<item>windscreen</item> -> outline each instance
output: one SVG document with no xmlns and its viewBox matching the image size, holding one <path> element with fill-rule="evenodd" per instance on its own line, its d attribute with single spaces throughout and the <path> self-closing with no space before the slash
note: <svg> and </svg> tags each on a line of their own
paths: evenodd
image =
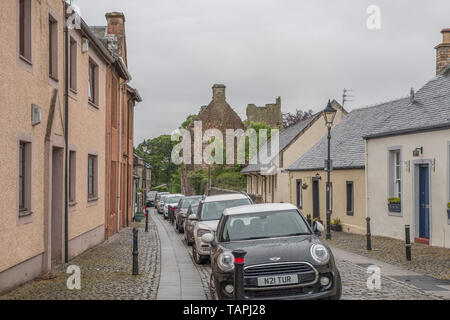
<svg viewBox="0 0 450 320">
<path fill-rule="evenodd" d="M 248 240 L 269 238 L 295 236 L 310 234 L 310 232 L 303 218 L 302 218 L 297 210 L 285 210 L 283 211 L 278 211 L 246 214 L 242 215 L 232 215 L 228 216 L 222 234 L 222 241 L 229 241 Z"/>
<path fill-rule="evenodd" d="M 211 220 L 219 220 L 224 210 L 228 208 L 251 204 L 250 199 L 244 198 L 246 199 L 239 199 L 220 201 L 211 202 L 207 202 L 203 203 L 201 215 L 200 220 L 206 221 Z"/>
<path fill-rule="evenodd" d="M 169 203 L 178 203 L 181 198 L 182 200 L 183 196 L 176 196 L 174 197 L 168 197 L 166 201 L 164 202 Z"/>
<path fill-rule="evenodd" d="M 181 208 L 187 209 L 190 205 L 197 203 L 200 201 L 201 197 L 197 197 L 199 198 L 184 198 L 181 202 Z"/>
</svg>

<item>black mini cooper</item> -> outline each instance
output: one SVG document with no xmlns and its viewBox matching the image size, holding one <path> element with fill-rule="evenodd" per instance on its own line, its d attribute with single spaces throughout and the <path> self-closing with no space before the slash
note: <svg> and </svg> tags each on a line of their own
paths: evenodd
<svg viewBox="0 0 450 320">
<path fill-rule="evenodd" d="M 224 210 L 215 235 L 206 234 L 202 237 L 202 241 L 211 243 L 211 265 L 212 271 L 210 285 L 211 292 L 216 295 L 218 299 L 233 299 L 234 289 L 234 259 L 232 253 L 233 249 L 242 249 L 246 251 L 244 270 L 244 299 L 340 299 L 342 290 L 340 274 L 336 266 L 331 250 L 319 240 L 318 236 L 324 229 L 323 225 L 315 223 L 313 231 L 299 210 L 291 204 L 259 204 L 231 208 Z"/>
</svg>

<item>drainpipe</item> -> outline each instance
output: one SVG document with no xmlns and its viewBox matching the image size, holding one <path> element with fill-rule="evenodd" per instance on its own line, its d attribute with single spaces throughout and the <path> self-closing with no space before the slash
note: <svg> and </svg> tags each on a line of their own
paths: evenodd
<svg viewBox="0 0 450 320">
<path fill-rule="evenodd" d="M 121 167 L 122 167 L 120 159 L 122 158 L 122 122 L 123 94 L 123 90 L 124 86 L 128 84 L 130 80 L 126 80 L 122 82 L 121 81 L 119 88 L 119 97 L 120 105 L 119 109 L 120 113 L 119 122 L 119 158 L 118 179 L 118 183 L 117 204 L 117 232 L 119 232 L 120 228 L 120 217 L 121 193 Z"/>
<path fill-rule="evenodd" d="M 69 71 L 68 67 L 69 53 L 69 29 L 66 23 L 64 28 L 65 36 L 65 98 L 65 122 L 64 127 L 65 149 L 65 155 L 64 190 L 65 195 L 64 208 L 64 251 L 65 249 L 64 259 L 65 263 L 68 263 L 68 258 L 69 254 L 68 249 L 68 189 L 68 162 L 69 148 L 68 143 L 69 127 L 69 114 L 68 110 L 69 106 Z"/>
</svg>

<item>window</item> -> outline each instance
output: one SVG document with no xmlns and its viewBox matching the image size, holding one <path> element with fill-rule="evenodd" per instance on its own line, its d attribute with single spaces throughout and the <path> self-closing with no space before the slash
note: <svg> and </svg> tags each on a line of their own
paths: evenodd
<svg viewBox="0 0 450 320">
<path fill-rule="evenodd" d="M 88 155 L 88 200 L 97 200 L 97 178 L 98 180 L 97 156 L 95 155 Z"/>
<path fill-rule="evenodd" d="M 402 192 L 401 183 L 401 152 L 399 149 L 389 150 L 389 193 L 390 197 L 401 198 L 401 190 Z"/>
<path fill-rule="evenodd" d="M 55 19 L 51 16 L 49 16 L 49 48 L 48 46 L 49 54 L 49 76 L 54 79 L 57 80 L 58 76 L 58 62 L 57 39 L 57 23 Z"/>
<path fill-rule="evenodd" d="M 19 214 L 23 214 L 30 213 L 31 195 L 31 163 L 30 159 L 31 155 L 31 143 L 24 141 L 19 141 L 18 170 L 18 202 Z"/>
<path fill-rule="evenodd" d="M 353 181 L 347 181 L 346 186 L 346 207 L 347 215 L 353 215 L 354 213 L 354 185 Z"/>
<path fill-rule="evenodd" d="M 302 181 L 303 180 L 300 179 L 296 180 L 296 192 L 297 206 L 300 210 L 302 207 Z"/>
<path fill-rule="evenodd" d="M 98 103 L 98 67 L 90 58 L 89 62 L 88 79 L 88 96 L 89 100 L 92 104 L 97 105 Z"/>
<path fill-rule="evenodd" d="M 71 203 L 75 203 L 76 199 L 76 151 L 70 151 L 69 154 L 69 202 Z"/>
<path fill-rule="evenodd" d="M 31 40 L 31 0 L 19 0 L 19 54 L 21 58 L 23 58 L 29 62 L 31 62 L 32 57 L 31 56 L 31 45 L 32 41 Z"/>
<path fill-rule="evenodd" d="M 76 92 L 77 90 L 77 42 L 72 38 L 71 37 L 70 44 L 70 52 L 69 75 L 70 73 L 69 82 L 69 86 L 71 90 Z"/>
</svg>

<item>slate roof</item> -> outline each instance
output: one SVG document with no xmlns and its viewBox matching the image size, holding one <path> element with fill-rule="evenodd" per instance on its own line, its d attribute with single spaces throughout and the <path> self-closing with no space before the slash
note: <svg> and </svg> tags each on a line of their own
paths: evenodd
<svg viewBox="0 0 450 320">
<path fill-rule="evenodd" d="M 416 132 L 436 128 L 450 127 L 450 68 L 423 86 L 414 96 L 414 102 L 411 104 L 411 96 L 365 108 L 357 109 L 351 112 L 332 130 L 331 149 L 334 169 L 365 168 L 365 139 Z M 324 168 L 324 161 L 327 155 L 327 137 L 325 136 L 314 146 L 290 166 L 287 170 L 292 171 L 319 170 Z"/>
<path fill-rule="evenodd" d="M 304 120 L 300 121 L 293 125 L 287 128 L 280 130 L 279 135 L 279 147 L 280 151 L 284 150 L 295 137 L 299 134 L 311 123 L 319 116 L 322 114 L 318 113 Z M 262 169 L 264 165 L 260 163 L 256 164 L 250 164 L 243 169 L 240 173 L 247 173 L 258 172 Z M 269 154 L 271 147 L 270 139 L 266 144 L 268 154 Z M 256 156 L 252 158 L 253 160 Z"/>
</svg>

